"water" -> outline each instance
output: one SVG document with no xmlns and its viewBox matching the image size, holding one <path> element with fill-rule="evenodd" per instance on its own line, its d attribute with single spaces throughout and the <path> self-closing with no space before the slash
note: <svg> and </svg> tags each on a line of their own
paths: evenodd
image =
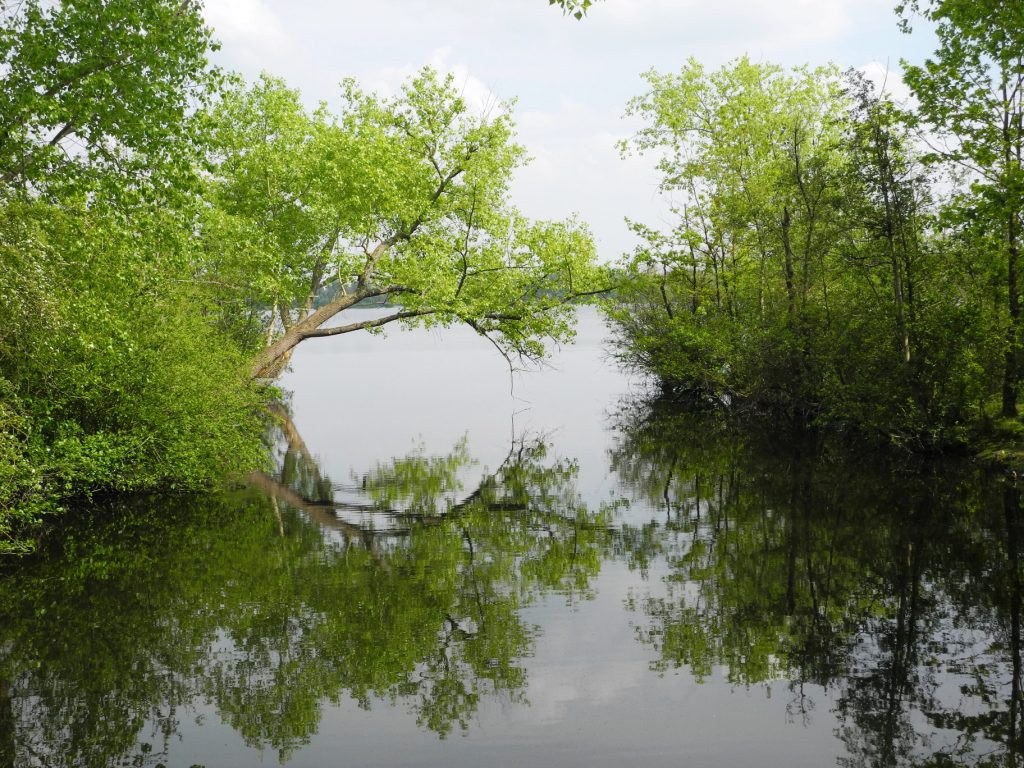
<svg viewBox="0 0 1024 768">
<path fill-rule="evenodd" d="M 1019 491 L 967 464 L 898 461 L 877 451 L 861 453 L 776 424 L 733 428 L 719 420 L 642 405 L 641 388 L 604 360 L 600 318 L 585 311 L 578 345 L 559 351 L 553 369 L 511 379 L 503 359 L 463 329 L 352 337 L 302 346 L 285 378 L 292 418 L 278 429 L 277 466 L 240 491 L 205 497 L 157 497 L 97 507 L 52 541 L 44 555 L 4 572 L 0 600 L 0 766 L 427 766 L 677 766 L 876 766 L 1017 765 L 1021 738 L 1021 520 Z"/>
</svg>

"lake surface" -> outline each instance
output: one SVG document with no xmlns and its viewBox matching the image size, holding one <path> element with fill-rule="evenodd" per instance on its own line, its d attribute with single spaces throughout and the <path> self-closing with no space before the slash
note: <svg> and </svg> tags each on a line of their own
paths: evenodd
<svg viewBox="0 0 1024 768">
<path fill-rule="evenodd" d="M 312 340 L 300 348 L 281 384 L 290 392 L 290 415 L 275 430 L 275 464 L 240 490 L 208 496 L 164 496 L 96 505 L 34 559 L 3 571 L 0 589 L 0 766 L 680 766 L 1017 766 L 1022 740 L 1022 520 L 1019 490 L 964 463 L 903 462 L 878 451 L 856 452 L 777 424 L 736 426 L 643 402 L 643 388 L 605 360 L 601 319 L 584 310 L 578 344 L 558 352 L 552 369 L 513 378 L 491 347 L 463 329 Z"/>
</svg>

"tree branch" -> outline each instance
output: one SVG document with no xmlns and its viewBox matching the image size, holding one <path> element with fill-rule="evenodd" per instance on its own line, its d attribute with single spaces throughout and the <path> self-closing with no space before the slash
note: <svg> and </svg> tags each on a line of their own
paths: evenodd
<svg viewBox="0 0 1024 768">
<path fill-rule="evenodd" d="M 327 337 L 377 327 L 400 320 L 436 314 L 438 310 L 402 311 L 383 317 L 341 326 L 314 329 L 303 333 L 303 338 L 312 338 Z"/>
</svg>

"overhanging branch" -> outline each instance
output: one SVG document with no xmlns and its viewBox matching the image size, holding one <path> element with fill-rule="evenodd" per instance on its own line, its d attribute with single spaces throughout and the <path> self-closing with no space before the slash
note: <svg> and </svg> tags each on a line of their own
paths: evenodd
<svg viewBox="0 0 1024 768">
<path fill-rule="evenodd" d="M 438 310 L 418 310 L 416 311 L 402 311 L 375 319 L 339 326 L 320 328 L 302 333 L 304 338 L 310 338 L 327 337 L 377 327 L 400 320 L 436 314 Z"/>
</svg>

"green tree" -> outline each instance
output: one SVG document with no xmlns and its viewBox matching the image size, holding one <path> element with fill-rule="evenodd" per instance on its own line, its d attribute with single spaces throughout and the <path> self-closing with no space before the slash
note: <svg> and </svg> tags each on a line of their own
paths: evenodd
<svg viewBox="0 0 1024 768">
<path fill-rule="evenodd" d="M 630 102 L 629 112 L 644 117 L 648 123 L 624 148 L 658 154 L 663 189 L 675 197 L 679 221 L 669 243 L 677 294 L 675 299 L 660 286 L 664 335 L 650 326 L 645 337 L 656 345 L 648 353 L 664 360 L 669 373 L 676 360 L 694 356 L 693 365 L 704 370 L 703 378 L 736 393 L 761 394 L 798 401 L 808 397 L 821 373 L 814 371 L 811 326 L 830 319 L 821 313 L 822 298 L 828 294 L 832 273 L 830 262 L 838 223 L 831 213 L 839 198 L 838 174 L 844 160 L 839 148 L 839 117 L 844 105 L 838 74 L 834 69 L 785 71 L 778 66 L 753 63 L 744 57 L 712 73 L 692 59 L 678 74 L 647 73 L 650 92 Z M 613 315 L 625 331 L 622 348 L 627 358 L 644 345 L 632 337 L 629 305 Z M 641 247 L 629 268 L 642 285 L 649 270 L 651 246 L 660 247 L 657 240 Z M 685 391 L 694 384 L 686 379 L 667 383 Z"/>
<path fill-rule="evenodd" d="M 904 64 L 905 79 L 919 102 L 918 111 L 921 122 L 939 134 L 938 139 L 947 143 L 936 148 L 936 155 L 969 170 L 977 204 L 1001 234 L 1002 276 L 1005 281 L 1005 342 L 1001 408 L 1004 416 L 1016 416 L 1021 362 L 1021 304 L 1020 245 L 1024 195 L 1024 6 L 995 0 L 911 0 L 897 6 L 909 31 L 911 15 L 919 13 L 934 24 L 939 47 L 923 65 Z"/>
<path fill-rule="evenodd" d="M 507 358 L 536 359 L 543 355 L 545 337 L 558 341 L 571 337 L 573 301 L 606 288 L 589 232 L 578 222 L 530 222 L 507 204 L 512 171 L 524 161 L 524 150 L 513 142 L 513 126 L 505 106 L 496 105 L 491 115 L 473 115 L 451 79 L 426 69 L 392 99 L 364 93 L 351 80 L 345 84 L 341 111 L 334 115 L 323 105 L 311 115 L 302 108 L 298 94 L 272 78 L 230 90 L 211 112 L 216 160 L 209 196 L 215 204 L 203 232 L 211 252 L 210 279 L 224 281 L 246 301 L 258 304 L 262 343 L 251 369 L 255 377 L 274 375 L 302 340 L 376 328 L 391 322 L 429 326 L 463 322 L 494 343 Z M 340 311 L 366 303 L 385 301 L 394 309 L 382 316 L 341 325 L 326 325 Z"/>
<path fill-rule="evenodd" d="M 834 418 L 877 429 L 904 441 L 957 439 L 958 425 L 976 421 L 988 396 L 998 385 L 1001 348 L 993 330 L 997 325 L 990 297 L 992 292 L 966 258 L 971 258 L 946 227 L 948 203 L 938 203 L 932 177 L 917 147 L 911 116 L 856 73 L 847 73 L 850 107 L 843 117 L 843 151 L 848 157 L 842 180 L 843 202 L 834 213 L 840 223 L 842 241 L 836 260 L 838 279 L 828 299 L 834 328 L 823 395 Z"/>
<path fill-rule="evenodd" d="M 233 340 L 213 327 L 210 294 L 194 280 L 197 172 L 203 135 L 192 118 L 217 77 L 205 60 L 211 43 L 197 5 L 167 0 L 47 3 L 3 3 L 0 23 L 0 233 L 0 391 L 1 449 L 10 462 L 0 474 L 0 549 L 24 549 L 23 526 L 66 499 L 99 490 L 201 485 L 261 462 L 258 400 L 245 372 L 246 359 Z"/>
<path fill-rule="evenodd" d="M 901 442 L 930 445 L 964 439 L 965 426 L 979 419 L 997 379 L 995 324 L 988 286 L 967 257 L 972 247 L 960 242 L 938 211 L 904 114 L 858 76 L 842 77 L 836 69 L 784 69 L 741 59 L 711 73 L 694 60 L 676 74 L 647 73 L 650 92 L 630 102 L 630 110 L 648 122 L 624 148 L 658 155 L 663 190 L 672 195 L 676 219 L 667 233 L 633 225 L 644 241 L 624 265 L 630 280 L 610 303 L 619 359 L 656 376 L 667 393 L 696 402 L 744 402 L 825 422 L 842 423 Z"/>
<path fill-rule="evenodd" d="M 5 188 L 58 191 L 74 184 L 107 178 L 107 193 L 174 194 L 191 170 L 195 154 L 183 150 L 194 143 L 187 117 L 197 102 L 205 99 L 213 75 L 206 58 L 212 44 L 198 4 L 189 0 L 84 0 L 53 3 L 25 0 L 0 3 L 0 68 L 4 73 L 0 97 L 0 183 Z"/>
</svg>

